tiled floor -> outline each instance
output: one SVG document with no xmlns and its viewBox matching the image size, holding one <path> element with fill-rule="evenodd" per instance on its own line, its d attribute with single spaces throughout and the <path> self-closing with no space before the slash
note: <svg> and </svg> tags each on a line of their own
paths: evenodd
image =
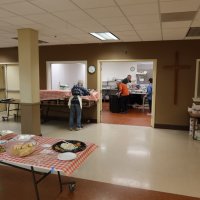
<svg viewBox="0 0 200 200">
<path fill-rule="evenodd" d="M 76 183 L 76 188 L 74 192 L 70 192 L 67 187 L 68 186 L 63 186 L 63 191 L 61 194 L 59 191 L 58 177 L 55 175 L 50 175 L 39 184 L 39 190 L 40 200 L 198 200 L 199 198 L 190 197 L 186 196 L 173 194 L 135 188 L 127 187 L 94 181 L 89 181 L 85 179 L 73 178 Z M 0 199 L 4 200 L 35 200 L 36 196 L 34 192 L 31 174 L 21 170 L 7 167 L 0 166 L 1 173 L 0 174 L 0 180 L 1 186 L 0 195 Z M 63 181 L 67 181 L 70 179 L 67 177 L 62 177 Z"/>
<path fill-rule="evenodd" d="M 101 121 L 102 123 L 115 124 L 133 125 L 140 126 L 150 126 L 151 122 L 151 117 L 152 116 L 148 115 L 148 110 L 144 109 L 146 110 L 136 108 L 132 108 L 130 107 L 127 113 L 124 114 L 120 113 L 112 113 L 109 108 L 109 102 L 103 102 L 102 104 Z"/>
<path fill-rule="evenodd" d="M 83 129 L 79 131 L 68 131 L 67 122 L 61 121 L 50 121 L 47 123 L 42 125 L 41 129 L 44 136 L 57 137 L 57 138 L 74 139 L 84 141 L 90 141 L 100 146 L 72 176 L 83 179 L 130 187 L 131 188 L 139 188 L 170 193 L 190 196 L 200 198 L 200 191 L 199 187 L 200 183 L 200 141 L 195 141 L 189 136 L 187 131 L 180 131 L 161 129 L 154 129 L 149 127 L 109 124 L 86 124 Z M 20 124 L 11 120 L 8 122 L 4 122 L 0 121 L 0 129 L 4 129 L 13 130 L 20 134 Z"/>
</svg>

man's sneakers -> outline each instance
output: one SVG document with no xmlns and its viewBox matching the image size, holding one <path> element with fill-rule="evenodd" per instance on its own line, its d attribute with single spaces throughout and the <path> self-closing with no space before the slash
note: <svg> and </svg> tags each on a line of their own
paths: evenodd
<svg viewBox="0 0 200 200">
<path fill-rule="evenodd" d="M 74 130 L 78 131 L 82 129 L 83 128 L 78 127 Z M 73 128 L 69 128 L 70 131 L 73 131 Z"/>
</svg>

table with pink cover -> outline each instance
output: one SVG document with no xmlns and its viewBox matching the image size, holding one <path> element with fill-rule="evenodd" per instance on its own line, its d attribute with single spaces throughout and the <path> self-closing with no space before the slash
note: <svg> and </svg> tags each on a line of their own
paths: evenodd
<svg viewBox="0 0 200 200">
<path fill-rule="evenodd" d="M 69 111 L 68 105 L 68 101 L 71 95 L 71 91 L 69 90 L 40 90 L 41 110 L 41 114 L 43 121 L 44 122 L 48 121 L 50 116 L 58 116 L 63 114 L 63 112 L 65 116 Z M 96 90 L 91 90 L 90 93 L 90 95 L 86 96 L 81 96 L 82 100 L 82 105 L 84 110 L 87 109 L 88 109 L 96 105 L 96 104 L 99 99 L 99 92 L 95 91 Z"/>
<path fill-rule="evenodd" d="M 65 175 L 70 176 L 85 160 L 97 147 L 97 145 L 90 143 L 85 142 L 86 146 L 87 146 L 85 150 L 76 153 L 77 156 L 76 159 L 70 161 L 62 160 L 58 160 L 57 155 L 58 157 L 58 153 L 51 149 L 51 147 L 45 147 L 46 143 L 52 145 L 60 141 L 62 141 L 62 139 L 61 139 L 46 137 L 34 136 L 36 137 L 32 138 L 36 140 L 38 144 L 36 149 L 33 153 L 28 156 L 24 157 L 19 157 L 11 156 L 5 152 L 4 153 L 0 153 L 0 163 L 31 172 L 33 175 L 33 180 L 37 199 L 39 199 L 38 187 L 37 186 L 39 182 L 43 180 L 43 179 L 54 171 L 57 171 L 60 187 L 60 193 L 62 190 L 62 185 L 66 184 L 70 185 L 69 186 L 70 191 L 73 191 L 75 188 L 75 182 L 71 182 L 63 183 L 61 180 L 60 172 L 63 172 Z M 48 170 L 48 172 L 41 172 L 35 171 L 34 167 L 35 168 L 36 168 Z M 36 180 L 36 178 L 35 174 L 40 174 L 43 176 L 38 180 Z M 23 168 L 25 167 L 29 167 L 30 168 Z M 21 167 L 21 165 L 24 166 L 24 167 Z"/>
<path fill-rule="evenodd" d="M 69 90 L 40 90 L 40 99 L 41 101 L 48 100 L 61 100 L 67 98 L 69 98 L 71 95 L 71 91 Z M 99 98 L 99 93 L 97 91 L 93 90 L 91 90 L 89 96 L 82 96 L 80 97 L 84 100 L 90 101 L 94 101 L 97 102 Z"/>
</svg>

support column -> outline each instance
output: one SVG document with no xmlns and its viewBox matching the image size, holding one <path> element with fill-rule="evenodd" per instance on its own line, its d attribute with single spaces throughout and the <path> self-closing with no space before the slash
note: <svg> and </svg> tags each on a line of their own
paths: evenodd
<svg viewBox="0 0 200 200">
<path fill-rule="evenodd" d="M 32 29 L 18 29 L 18 47 L 19 67 L 20 89 L 21 111 L 21 130 L 22 134 L 28 134 L 41 135 L 40 122 L 40 112 L 39 81 L 39 57 L 38 36 L 38 32 Z"/>
</svg>

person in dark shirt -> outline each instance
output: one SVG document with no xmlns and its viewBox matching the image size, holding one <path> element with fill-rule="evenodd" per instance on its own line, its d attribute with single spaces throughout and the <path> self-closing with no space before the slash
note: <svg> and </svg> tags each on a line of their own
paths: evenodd
<svg viewBox="0 0 200 200">
<path fill-rule="evenodd" d="M 131 82 L 132 75 L 131 77 L 131 75 L 127 75 L 127 77 L 122 80 L 122 83 L 126 84 Z"/>
<path fill-rule="evenodd" d="M 128 102 L 129 92 L 128 88 L 126 84 L 119 81 L 117 83 L 118 90 L 119 92 L 118 91 L 120 106 L 120 112 L 123 113 L 127 113 L 128 111 Z"/>
<path fill-rule="evenodd" d="M 69 126 L 72 131 L 74 127 L 74 119 L 76 113 L 76 120 L 77 124 L 76 129 L 77 131 L 81 129 L 81 122 L 82 104 L 82 100 L 81 96 L 85 96 L 90 95 L 90 94 L 87 89 L 83 87 L 83 83 L 82 81 L 78 81 L 78 84 L 73 86 L 72 90 L 71 88 L 72 95 L 69 100 L 68 105 L 70 109 Z"/>
<path fill-rule="evenodd" d="M 147 87 L 147 92 L 146 96 L 148 100 L 149 106 L 149 112 L 151 115 L 152 107 L 152 87 L 153 79 L 151 78 L 149 78 L 149 85 Z"/>
</svg>

